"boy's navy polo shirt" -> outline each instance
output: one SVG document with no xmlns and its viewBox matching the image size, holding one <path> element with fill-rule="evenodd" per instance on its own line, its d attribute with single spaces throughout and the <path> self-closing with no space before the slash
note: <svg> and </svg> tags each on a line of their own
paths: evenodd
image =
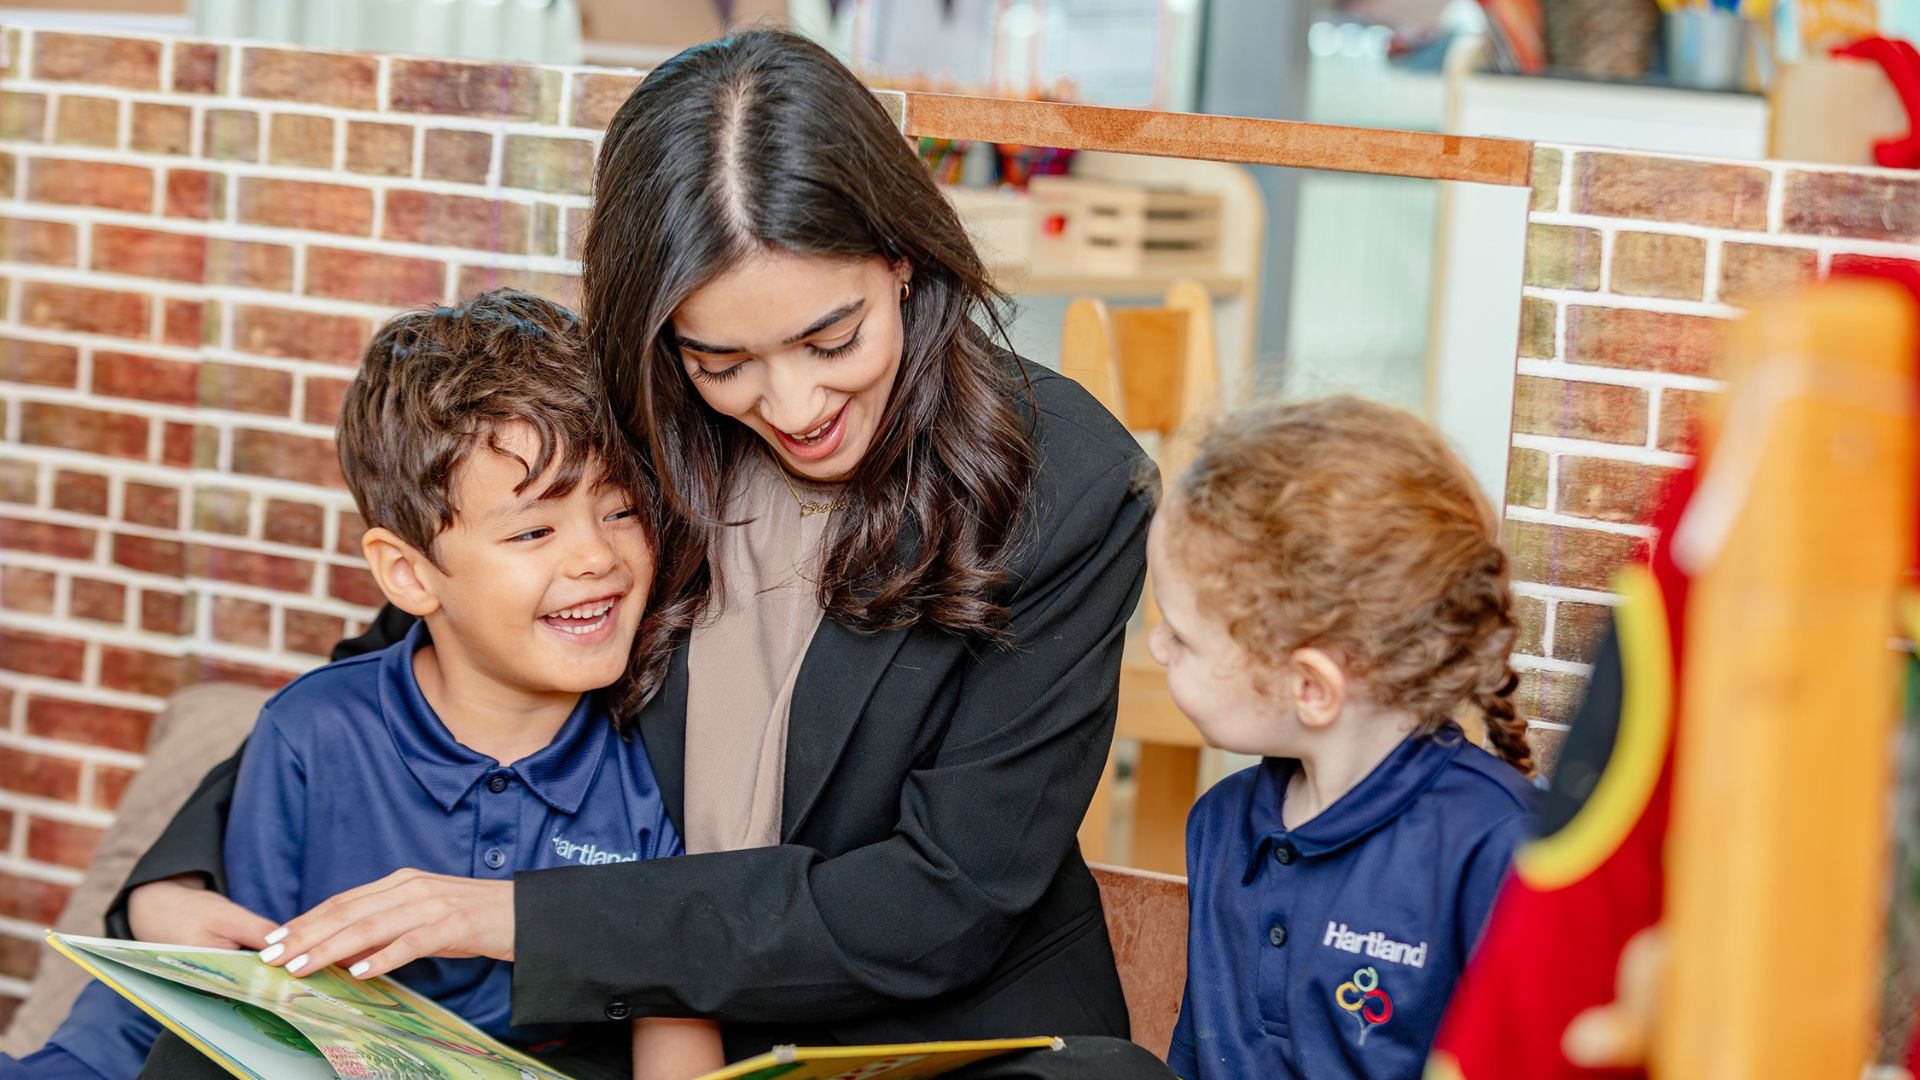
<svg viewBox="0 0 1920 1080">
<path fill-rule="evenodd" d="M 1189 817 L 1187 840 L 1191 916 L 1187 986 L 1168 1061 L 1184 1079 L 1419 1077 L 1451 991 L 1481 931 L 1515 848 L 1525 839 L 1532 789 L 1518 771 L 1469 742 L 1452 725 L 1435 735 L 1409 737 L 1351 791 L 1297 830 L 1282 825 L 1282 798 L 1297 761 L 1273 758 L 1225 779 L 1202 797 Z"/>
<path fill-rule="evenodd" d="M 269 919 L 282 923 L 339 893 L 407 867 L 462 877 L 508 880 L 518 871 L 664 857 L 683 854 L 641 740 L 621 738 L 595 694 L 584 695 L 549 745 L 508 767 L 457 742 L 426 701 L 413 674 L 412 653 L 427 640 L 422 622 L 404 640 L 381 651 L 329 664 L 294 681 L 267 702 L 244 751 L 223 846 L 231 899 Z M 493 1035 L 527 1047 L 565 1035 L 565 1027 L 515 1027 L 510 1024 L 510 964 L 486 958 L 430 959 L 401 967 L 395 977 Z M 90 988 L 53 1041 L 108 1077 L 135 1075 L 158 1031 L 152 1022 L 105 987 Z"/>
</svg>

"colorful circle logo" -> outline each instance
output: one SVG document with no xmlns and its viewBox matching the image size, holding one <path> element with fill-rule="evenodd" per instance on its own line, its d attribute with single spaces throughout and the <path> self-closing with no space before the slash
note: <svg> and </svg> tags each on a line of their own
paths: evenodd
<svg viewBox="0 0 1920 1080">
<path fill-rule="evenodd" d="M 1353 1016 L 1360 1028 L 1358 1044 L 1363 1046 L 1369 1031 L 1388 1022 L 1392 1018 L 1393 1008 L 1391 999 L 1379 986 L 1379 974 L 1373 966 L 1356 970 L 1351 980 L 1340 985 L 1336 991 L 1336 1001 L 1339 1006 Z"/>
</svg>

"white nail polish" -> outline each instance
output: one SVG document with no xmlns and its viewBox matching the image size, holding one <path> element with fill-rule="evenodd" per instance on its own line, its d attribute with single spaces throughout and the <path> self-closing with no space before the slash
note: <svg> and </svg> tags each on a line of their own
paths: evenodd
<svg viewBox="0 0 1920 1080">
<path fill-rule="evenodd" d="M 371 966 L 369 961 L 363 960 L 350 967 L 349 972 L 352 976 L 359 977 L 364 976 Z"/>
<path fill-rule="evenodd" d="M 270 963 L 279 957 L 285 950 L 285 945 L 275 943 L 271 945 L 267 948 L 259 953 L 260 959 L 265 962 Z"/>
<path fill-rule="evenodd" d="M 289 962 L 286 966 L 286 970 L 291 974 L 298 974 L 309 962 L 309 954 L 301 954 Z"/>
<path fill-rule="evenodd" d="M 287 927 L 281 927 L 274 930 L 266 936 L 265 940 L 268 945 L 273 945 L 279 943 L 287 936 L 289 932 Z"/>
</svg>

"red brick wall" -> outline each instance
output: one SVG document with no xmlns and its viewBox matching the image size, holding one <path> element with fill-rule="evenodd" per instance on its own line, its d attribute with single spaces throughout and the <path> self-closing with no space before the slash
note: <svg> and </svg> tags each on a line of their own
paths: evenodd
<svg viewBox="0 0 1920 1080">
<path fill-rule="evenodd" d="M 1506 541 L 1514 560 L 1521 618 L 1522 705 L 1549 751 L 1583 691 L 1588 663 L 1609 618 L 1611 573 L 1640 549 L 1650 532 L 1643 524 L 1663 479 L 1688 461 L 1688 426 L 1703 404 L 1723 389 L 1715 371 L 1717 333 L 1725 321 L 1759 298 L 1800 281 L 1873 259 L 1920 260 L 1920 174 L 1820 168 L 1777 163 L 1726 163 L 1568 147 L 1537 147 L 1506 512 Z"/>
<path fill-rule="evenodd" d="M 151 719 L 166 695 L 185 683 L 222 677 L 274 685 L 318 663 L 335 640 L 360 628 L 377 596 L 357 557 L 360 523 L 341 485 L 329 435 L 341 392 L 372 326 L 394 309 L 511 282 L 570 301 L 598 131 L 636 80 L 630 74 L 352 55 L 187 41 L 9 30 L 0 88 L 0 464 L 0 1012 L 23 990 L 37 950 L 29 947 L 76 881 L 143 751 Z"/>
</svg>

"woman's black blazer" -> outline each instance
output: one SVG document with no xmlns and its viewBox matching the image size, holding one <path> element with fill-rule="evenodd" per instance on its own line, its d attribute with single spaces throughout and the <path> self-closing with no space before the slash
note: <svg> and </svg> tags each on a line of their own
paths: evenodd
<svg viewBox="0 0 1920 1080">
<path fill-rule="evenodd" d="M 1128 1034 L 1127 1018 L 1095 885 L 1074 838 L 1109 753 L 1125 627 L 1143 582 L 1149 501 L 1138 489 L 1143 456 L 1128 432 L 1074 382 L 1029 363 L 1033 396 L 1018 395 L 1038 455 L 1033 497 L 1006 591 L 1014 640 L 1005 648 L 922 628 L 864 636 L 826 619 L 810 645 L 792 700 L 780 846 L 656 861 L 524 872 L 515 877 L 516 945 L 512 1016 L 516 1023 L 581 1022 L 649 1015 L 699 1015 L 725 1021 L 730 1058 L 784 1043 L 861 1043 L 1021 1035 Z M 196 870 L 224 889 L 220 850 L 236 759 L 217 767 L 137 867 L 127 886 Z M 683 647 L 661 691 L 637 721 L 673 817 L 682 816 L 687 678 Z M 362 645 L 395 641 L 396 619 L 384 618 Z M 111 928 L 125 934 L 124 891 L 115 905 Z"/>
</svg>

